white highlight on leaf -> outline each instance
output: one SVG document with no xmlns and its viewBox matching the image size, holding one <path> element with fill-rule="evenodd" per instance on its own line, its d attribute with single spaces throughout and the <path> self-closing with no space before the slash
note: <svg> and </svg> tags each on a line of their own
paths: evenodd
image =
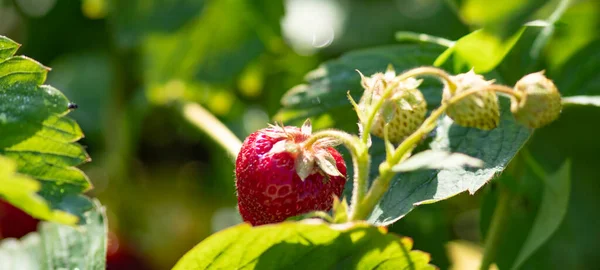
<svg viewBox="0 0 600 270">
<path fill-rule="evenodd" d="M 460 153 L 452 153 L 444 151 L 432 150 L 427 150 L 416 154 L 410 158 L 392 168 L 393 172 L 404 172 L 427 169 L 449 169 L 467 167 L 481 167 L 485 164 L 482 160 Z"/>
</svg>

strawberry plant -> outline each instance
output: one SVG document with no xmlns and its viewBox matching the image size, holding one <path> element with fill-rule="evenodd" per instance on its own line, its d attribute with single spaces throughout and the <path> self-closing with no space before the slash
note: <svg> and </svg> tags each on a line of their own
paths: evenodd
<svg viewBox="0 0 600 270">
<path fill-rule="evenodd" d="M 597 265 L 597 191 L 597 129 L 593 124 L 598 116 L 598 4 L 594 1 L 296 1 L 208 0 L 204 1 L 112 0 L 48 1 L 38 5 L 16 0 L 0 2 L 0 269 L 449 269 L 589 269 Z"/>
</svg>

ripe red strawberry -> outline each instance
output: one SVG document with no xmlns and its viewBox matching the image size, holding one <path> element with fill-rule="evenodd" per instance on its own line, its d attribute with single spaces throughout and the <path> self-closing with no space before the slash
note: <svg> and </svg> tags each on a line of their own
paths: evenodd
<svg viewBox="0 0 600 270">
<path fill-rule="evenodd" d="M 257 225 L 280 222 L 290 217 L 317 210 L 326 211 L 331 209 L 333 202 L 333 195 L 340 197 L 346 180 L 346 166 L 342 157 L 332 146 L 337 145 L 337 141 L 329 138 L 321 139 L 309 146 L 302 143 L 311 136 L 310 122 L 307 121 L 302 129 L 290 126 L 282 127 L 272 126 L 252 133 L 244 142 L 236 160 L 236 182 L 239 210 L 244 221 Z"/>
</svg>

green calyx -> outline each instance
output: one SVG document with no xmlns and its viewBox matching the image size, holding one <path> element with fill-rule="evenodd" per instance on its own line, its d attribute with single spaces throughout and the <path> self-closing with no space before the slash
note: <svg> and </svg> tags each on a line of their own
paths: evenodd
<svg viewBox="0 0 600 270">
<path fill-rule="evenodd" d="M 322 138 L 308 145 L 304 142 L 312 136 L 312 124 L 308 118 L 300 129 L 291 129 L 281 126 L 269 125 L 273 131 L 265 132 L 266 135 L 272 138 L 284 138 L 272 146 L 269 152 L 270 155 L 286 152 L 293 156 L 295 161 L 295 169 L 302 182 L 309 176 L 315 173 L 321 173 L 328 176 L 340 176 L 345 177 L 337 168 L 335 159 L 327 149 L 341 144 L 339 140 L 330 137 Z"/>
<path fill-rule="evenodd" d="M 532 128 L 538 128 L 544 126 L 557 119 L 560 114 L 562 107 L 560 94 L 553 82 L 544 76 L 543 71 L 527 75 L 517 82 L 514 89 L 520 96 L 519 100 L 513 99 L 511 105 L 511 111 L 518 122 Z"/>
</svg>

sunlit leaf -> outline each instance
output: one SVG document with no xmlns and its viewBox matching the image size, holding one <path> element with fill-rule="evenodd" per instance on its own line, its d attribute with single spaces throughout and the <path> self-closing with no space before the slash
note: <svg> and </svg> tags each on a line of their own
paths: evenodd
<svg viewBox="0 0 600 270">
<path fill-rule="evenodd" d="M 15 161 L 17 165 L 17 172 L 40 181 L 41 187 L 39 194 L 51 203 L 52 208 L 69 207 L 63 210 L 76 214 L 82 213 L 77 211 L 89 208 L 89 204 L 68 205 L 64 200 L 72 200 L 67 198 L 75 198 L 81 193 L 90 189 L 91 185 L 86 175 L 74 166 L 82 164 L 90 159 L 83 147 L 75 142 L 84 136 L 76 122 L 64 116 L 69 112 L 69 101 L 59 90 L 47 85 L 43 85 L 48 69 L 30 58 L 5 54 L 5 59 L 0 60 L 0 154 Z M 11 40 L 5 37 L 0 36 L 0 44 L 11 44 Z M 27 206 L 22 206 L 24 210 L 28 210 Z"/>
<path fill-rule="evenodd" d="M 430 255 L 419 251 L 412 250 L 413 243 L 411 239 L 387 233 L 385 229 L 371 226 L 364 223 L 329 225 L 317 220 L 307 220 L 300 222 L 291 222 L 255 227 L 245 224 L 239 225 L 220 232 L 211 236 L 196 246 L 180 259 L 174 269 L 267 269 L 348 269 L 436 269 L 429 263 Z"/>
<path fill-rule="evenodd" d="M 461 72 L 473 68 L 476 73 L 486 73 L 494 69 L 504 58 L 516 43 L 524 32 L 525 28 L 523 27 L 506 39 L 485 29 L 479 29 L 459 39 L 453 46 L 448 48 L 435 62 L 436 67 L 444 64 L 451 54 L 454 56 L 455 72 Z"/>
<path fill-rule="evenodd" d="M 10 159 L 0 156 L 0 197 L 17 207 L 22 209 L 29 214 L 36 218 L 70 224 L 77 222 L 77 217 L 61 211 L 55 210 L 51 210 L 46 200 L 36 193 L 41 189 L 41 184 L 36 180 L 16 173 L 16 163 Z"/>
<path fill-rule="evenodd" d="M 533 14 L 545 4 L 551 1 L 545 0 L 533 0 L 529 1 L 513 0 L 466 0 L 461 3 L 460 12 L 463 18 L 467 23 L 481 27 L 488 27 L 501 36 L 514 31 L 523 24 L 531 19 Z"/>
<path fill-rule="evenodd" d="M 560 18 L 559 23 L 562 25 L 556 25 L 555 33 L 551 38 L 544 51 L 544 60 L 548 61 L 547 66 L 550 71 L 557 71 L 564 64 L 568 61 L 574 62 L 578 64 L 582 64 L 593 58 L 582 58 L 573 55 L 585 47 L 592 48 L 598 48 L 598 45 L 590 44 L 600 37 L 600 32 L 598 31 L 597 18 L 600 11 L 600 4 L 594 0 L 587 0 L 585 1 L 570 1 L 570 6 Z M 569 69 L 564 69 L 569 73 Z"/>
<path fill-rule="evenodd" d="M 551 37 L 554 35 L 555 29 L 555 24 L 562 16 L 569 6 L 571 0 L 561 0 L 554 11 L 547 20 L 548 24 L 544 26 L 542 30 L 536 38 L 532 45 L 530 52 L 530 56 L 537 61 L 539 57 L 541 52 L 546 46 Z"/>
<path fill-rule="evenodd" d="M 19 44 L 9 39 L 5 38 L 0 38 L 0 60 L 3 60 L 7 58 L 12 56 L 17 51 L 20 46 Z"/>
</svg>

